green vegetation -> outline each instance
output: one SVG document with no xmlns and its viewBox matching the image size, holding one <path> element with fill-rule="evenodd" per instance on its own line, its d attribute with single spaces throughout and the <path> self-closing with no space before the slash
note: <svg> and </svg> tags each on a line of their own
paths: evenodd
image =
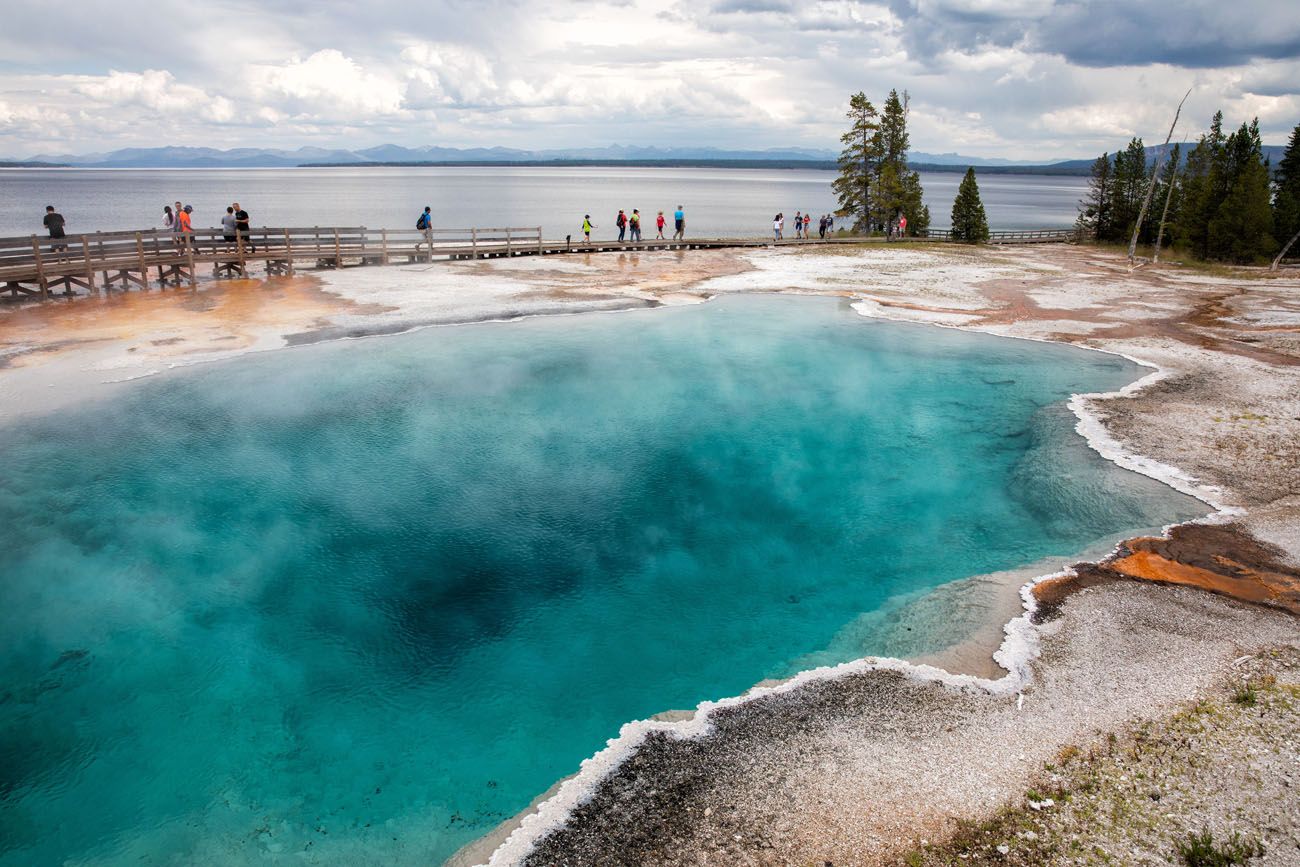
<svg viewBox="0 0 1300 867">
<path fill-rule="evenodd" d="M 1139 231 L 1139 244 L 1172 241 L 1185 252 L 1202 260 L 1246 264 L 1263 262 L 1280 250 L 1300 227 L 1300 125 L 1293 134 L 1271 185 L 1269 164 L 1264 159 L 1257 119 L 1229 134 L 1223 131 L 1223 117 L 1220 111 L 1183 161 L 1181 147 L 1175 146 L 1166 159 L 1148 167 L 1142 141 L 1136 138 L 1112 157 L 1104 153 L 1093 165 L 1088 193 L 1081 205 L 1077 226 L 1101 242 L 1123 242 L 1132 235 L 1151 176 L 1158 172 L 1153 203 Z"/>
<path fill-rule="evenodd" d="M 1230 867 L 1230 865 L 1245 865 L 1250 859 L 1264 855 L 1264 847 L 1257 840 L 1243 840 L 1238 832 L 1234 832 L 1228 840 L 1217 844 L 1208 828 L 1200 832 L 1191 834 L 1185 839 L 1177 844 L 1176 850 L 1179 858 L 1186 867 Z"/>
<path fill-rule="evenodd" d="M 907 234 L 912 235 L 928 230 L 930 215 L 922 200 L 923 193 L 918 173 L 908 167 L 907 158 L 910 142 L 906 127 L 909 95 L 891 90 L 880 114 L 862 91 L 852 95 L 847 116 L 851 127 L 840 137 L 844 148 L 839 159 L 839 176 L 832 184 L 839 201 L 841 214 L 854 217 L 853 229 L 856 233 L 867 234 L 896 226 L 900 215 L 907 218 Z"/>
<path fill-rule="evenodd" d="M 1235 703 L 1244 707 L 1252 707 L 1256 705 L 1257 701 L 1257 693 L 1254 684 L 1249 680 L 1235 681 L 1232 687 L 1232 699 Z"/>
<path fill-rule="evenodd" d="M 951 217 L 952 231 L 951 238 L 977 244 L 988 239 L 989 233 L 985 211 L 981 201 L 973 166 L 967 170 L 954 201 Z"/>
</svg>

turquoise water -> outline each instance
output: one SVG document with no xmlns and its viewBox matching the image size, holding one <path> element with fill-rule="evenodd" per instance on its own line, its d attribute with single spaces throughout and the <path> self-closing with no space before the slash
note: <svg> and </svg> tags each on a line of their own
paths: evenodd
<svg viewBox="0 0 1300 867">
<path fill-rule="evenodd" d="M 959 578 L 1076 552 L 1098 537 L 1198 514 L 1195 503 L 1099 459 L 1074 433 L 1060 402 L 1072 392 L 1119 388 L 1142 371 L 1117 357 L 946 330 L 866 321 L 837 300 L 753 295 L 687 308 L 464 326 L 273 353 L 166 375 L 85 408 L 7 427 L 0 491 L 0 865 L 75 863 L 435 863 L 520 809 L 632 719 L 741 692 L 762 678 L 792 674 L 793 661 L 824 650 L 845 625 L 901 596 Z M 961 639 L 940 616 L 925 641 L 937 649 Z M 868 635 L 844 656 L 890 651 Z"/>
</svg>

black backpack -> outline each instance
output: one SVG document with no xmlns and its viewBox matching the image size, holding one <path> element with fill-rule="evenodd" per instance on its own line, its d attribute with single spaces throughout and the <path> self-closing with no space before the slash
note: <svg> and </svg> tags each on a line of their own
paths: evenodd
<svg viewBox="0 0 1300 867">
<path fill-rule="evenodd" d="M 416 230 L 423 230 L 429 227 L 429 213 L 422 213 L 418 219 L 416 225 Z"/>
</svg>

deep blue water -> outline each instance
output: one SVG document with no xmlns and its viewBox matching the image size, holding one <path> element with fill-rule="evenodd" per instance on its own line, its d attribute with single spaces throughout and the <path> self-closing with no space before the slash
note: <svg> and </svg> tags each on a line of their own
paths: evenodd
<svg viewBox="0 0 1300 867">
<path fill-rule="evenodd" d="M 616 237 L 616 211 L 640 209 L 652 225 L 655 212 L 664 210 L 670 226 L 674 207 L 684 204 L 689 233 L 694 237 L 768 237 L 774 213 L 787 213 L 792 237 L 794 212 L 832 213 L 838 208 L 831 186 L 836 172 L 819 170 L 631 168 L 627 167 L 372 167 L 301 169 L 142 169 L 138 170 L 0 169 L 0 237 L 45 234 L 41 223 L 46 204 L 54 204 L 66 218 L 69 234 L 161 227 L 162 207 L 178 200 L 193 205 L 195 227 L 218 226 L 227 206 L 236 200 L 250 212 L 254 226 L 367 226 L 373 228 L 411 229 L 425 204 L 431 207 L 435 227 L 542 227 L 548 240 L 579 233 L 584 214 L 592 214 L 597 240 Z M 1075 221 L 1088 178 L 989 174 L 978 179 L 991 230 L 1068 227 Z M 923 173 L 922 181 L 934 228 L 947 228 L 961 173 Z"/>
<path fill-rule="evenodd" d="M 846 624 L 903 596 L 959 578 L 1073 553 L 1104 536 L 1192 516 L 1195 503 L 1099 459 L 1077 436 L 1061 403 L 1071 392 L 1114 389 L 1142 373 L 1123 359 L 1061 347 L 862 319 L 836 299 L 740 296 L 695 307 L 463 326 L 278 352 L 167 374 L 83 409 L 7 426 L 0 496 L 0 864 L 131 863 L 435 863 L 517 811 L 633 719 L 740 692 L 827 648 Z M 963 638 L 940 616 L 920 643 L 939 649 Z M 892 650 L 868 634 L 842 658 Z"/>
</svg>

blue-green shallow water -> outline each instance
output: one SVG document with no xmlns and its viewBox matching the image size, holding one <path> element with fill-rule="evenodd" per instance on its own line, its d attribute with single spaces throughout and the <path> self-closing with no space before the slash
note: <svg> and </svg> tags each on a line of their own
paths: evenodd
<svg viewBox="0 0 1300 867">
<path fill-rule="evenodd" d="M 86 408 L 8 427 L 0 480 L 0 863 L 265 863 L 279 859 L 315 863 L 434 863 L 520 809 L 632 719 L 737 693 L 827 646 L 841 628 L 897 595 L 1079 549 L 1101 536 L 1196 515 L 1196 503 L 1098 459 L 1075 434 L 1061 403 L 1071 392 L 1114 389 L 1142 374 L 1134 364 L 1102 354 L 930 328 L 870 322 L 833 299 L 735 296 L 697 307 L 459 327 L 274 353 L 168 375 Z M 929 640 L 936 649 L 957 640 L 939 619 Z M 867 638 L 855 653 L 889 652 Z"/>
</svg>

